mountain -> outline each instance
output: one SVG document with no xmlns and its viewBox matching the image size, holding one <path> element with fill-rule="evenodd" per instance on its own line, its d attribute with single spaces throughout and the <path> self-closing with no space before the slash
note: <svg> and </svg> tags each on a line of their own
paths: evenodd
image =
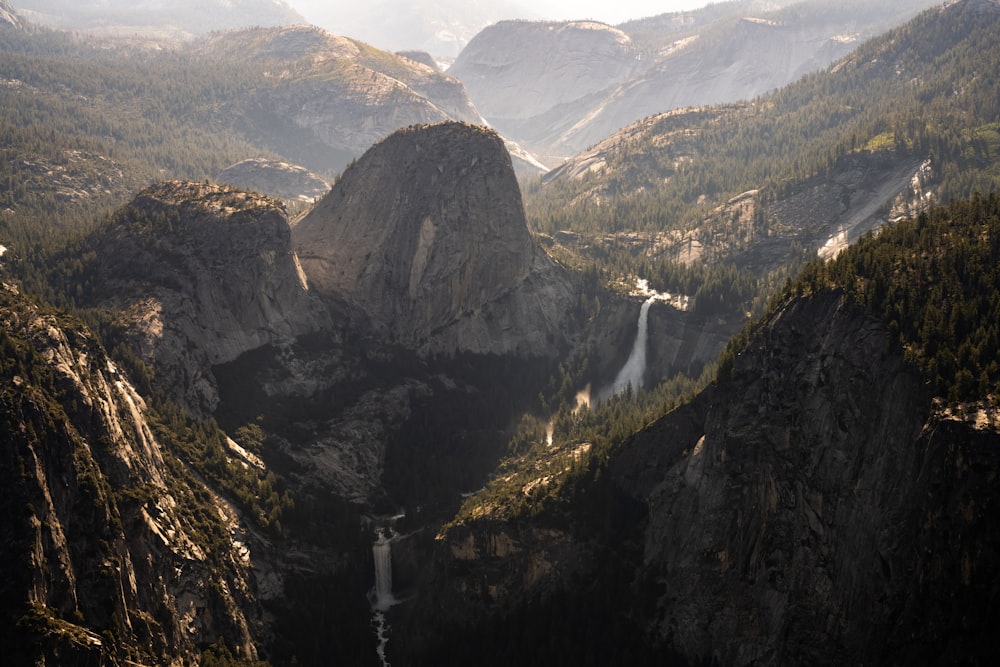
<svg viewBox="0 0 1000 667">
<path fill-rule="evenodd" d="M 647 115 L 679 108 L 749 99 L 795 81 L 808 72 L 820 69 L 857 47 L 862 40 L 903 22 L 934 2 L 913 3 L 896 1 L 876 4 L 859 2 L 831 9 L 827 3 L 801 2 L 779 10 L 762 11 L 756 3 L 725 3 L 694 12 L 645 19 L 614 28 L 592 23 L 554 23 L 504 22 L 483 30 L 461 53 L 449 71 L 464 82 L 479 111 L 497 130 L 552 162 L 582 150 L 619 129 Z"/>
<path fill-rule="evenodd" d="M 535 23 L 520 21 L 505 21 L 484 29 L 463 50 L 448 72 L 462 81 L 480 111 L 495 128 L 519 138 L 547 155 L 561 148 L 537 137 L 558 132 L 577 115 L 573 105 L 579 108 L 593 103 L 608 89 L 626 80 L 639 68 L 641 55 L 633 46 L 629 37 L 620 30 L 595 22 Z"/>
<path fill-rule="evenodd" d="M 301 165 L 330 179 L 370 146 L 402 126 L 452 119 L 482 122 L 458 81 L 422 63 L 309 27 L 261 28 L 209 35 L 169 49 L 121 40 L 88 39 L 49 30 L 5 31 L 0 37 L 3 105 L 11 110 L 0 122 L 14 136 L 4 147 L 0 170 L 13 185 L 2 193 L 3 204 L 28 226 L 40 215 L 60 226 L 79 212 L 96 207 L 116 208 L 151 183 L 170 178 L 198 180 L 215 177 L 222 169 L 246 159 L 259 158 Z M 44 133 L 55 133 L 58 139 L 44 138 L 38 118 L 48 118 Z M 519 164 L 528 165 L 531 159 L 524 152 Z"/>
<path fill-rule="evenodd" d="M 829 69 L 752 102 L 666 112 L 644 119 L 620 131 L 549 173 L 540 185 L 525 189 L 530 223 L 584 256 L 606 256 L 615 253 L 644 258 L 654 288 L 692 293 L 700 287 L 678 289 L 677 261 L 696 271 L 706 261 L 715 266 L 729 264 L 760 285 L 777 285 L 786 278 L 773 273 L 815 251 L 831 257 L 843 246 L 889 220 L 917 213 L 930 204 L 996 189 L 996 90 L 972 73 L 997 69 L 996 44 L 1000 15 L 994 3 L 963 2 L 928 11 L 906 25 L 870 41 Z M 750 302 L 741 290 L 726 288 L 730 305 Z M 960 91 L 955 95 L 938 95 L 944 89 Z M 932 111 L 927 100 L 937 99 Z"/>
<path fill-rule="evenodd" d="M 228 186 L 175 181 L 149 187 L 92 234 L 86 251 L 91 260 L 85 303 L 122 313 L 132 348 L 157 371 L 161 387 L 194 414 L 210 414 L 218 404 L 218 391 L 211 367 L 233 360 L 249 350 L 295 338 L 327 326 L 328 316 L 310 291 L 292 249 L 288 218 L 278 202 Z"/>
<path fill-rule="evenodd" d="M 535 244 L 526 225 L 519 190 L 509 156 L 500 137 L 491 131 L 465 124 L 447 123 L 398 131 L 371 149 L 341 177 L 330 193 L 293 228 L 294 244 L 312 288 L 320 295 L 342 299 L 365 314 L 373 328 L 397 343 L 426 355 L 466 353 L 553 357 L 564 343 L 565 303 L 574 299 L 568 276 Z"/>
<path fill-rule="evenodd" d="M 457 664 L 473 655 L 519 654 L 542 639 L 531 629 L 547 618 L 539 660 L 593 655 L 600 663 L 625 656 L 641 663 L 718 661 L 727 664 L 766 664 L 907 661 L 991 661 L 997 653 L 991 636 L 997 619 L 998 527 L 994 510 L 1000 494 L 995 471 L 1000 434 L 993 394 L 998 383 L 995 346 L 969 356 L 958 351 L 996 332 L 998 197 L 994 195 L 940 209 L 900 224 L 845 251 L 834 263 L 815 262 L 770 310 L 734 341 L 723 360 L 717 380 L 699 396 L 612 448 L 606 468 L 592 462 L 574 467 L 561 492 L 550 490 L 520 515 L 502 517 L 488 491 L 438 536 L 434 570 L 408 619 L 402 649 L 421 651 L 414 664 Z M 959 331 L 940 336 L 923 326 L 939 306 L 966 316 Z M 948 293 L 911 310 L 901 305 L 920 296 L 920 284 Z M 553 482 L 537 470 L 532 488 Z M 440 611 L 431 620 L 427 604 Z"/>
<path fill-rule="evenodd" d="M 384 220 L 400 245 L 417 244 L 424 271 L 407 264 L 419 296 L 435 307 L 455 308 L 452 326 L 427 333 L 428 349 L 407 350 L 395 333 L 428 325 L 421 312 L 401 310 L 411 299 L 408 285 L 380 282 L 384 302 L 401 308 L 393 335 L 358 323 L 383 313 L 358 300 L 361 291 L 330 292 L 320 273 L 306 277 L 292 249 L 288 220 L 281 204 L 264 196 L 209 182 L 169 181 L 148 187 L 66 251 L 52 275 L 116 355 L 115 367 L 132 377 L 155 412 L 150 427 L 181 463 L 226 498 L 240 518 L 239 541 L 253 556 L 241 556 L 253 573 L 244 598 L 234 594 L 238 610 L 249 618 L 245 636 L 219 631 L 229 648 L 244 658 L 261 649 L 278 662 L 317 662 L 363 650 L 370 657 L 365 597 L 368 550 L 356 545 L 368 535 L 359 513 L 397 504 L 411 508 L 418 520 L 431 521 L 452 506 L 466 484 L 481 484 L 501 453 L 509 427 L 508 406 L 523 404 L 536 393 L 566 342 L 576 289 L 570 277 L 543 254 L 527 232 L 512 166 L 501 139 L 485 129 L 453 123 L 403 131 L 367 152 L 295 231 L 315 231 L 306 244 L 310 252 L 337 252 L 344 263 L 365 264 L 370 250 L 397 257 L 399 246 L 373 246 L 328 235 L 328 216 L 347 204 L 385 199 L 391 182 L 396 188 Z M 425 222 L 422 245 L 406 225 L 417 212 Z M 267 631 L 259 632 L 256 604 L 267 606 Z M 396 270 L 402 262 L 369 266 L 369 273 Z M 321 604 L 303 591 L 327 590 L 329 599 Z M 50 612 L 54 621 L 73 620 L 69 609 Z M 53 639 L 42 637 L 38 644 L 52 651 Z M 214 570 L 198 575 L 207 580 L 220 575 Z M 82 625 L 99 635 L 104 625 Z M 321 642 L 303 641 L 310 635 L 323 635 Z"/>
<path fill-rule="evenodd" d="M 76 2 L 65 0 L 18 0 L 17 5 L 23 17 L 31 22 L 58 29 L 93 32 L 110 35 L 130 36 L 141 34 L 153 37 L 187 38 L 213 31 L 254 26 L 274 26 L 306 23 L 305 19 L 291 8 L 285 0 L 239 0 L 235 2 L 220 0 L 197 2 L 190 0 L 127 2 L 123 0 L 112 0 L 98 3 Z"/>
<path fill-rule="evenodd" d="M 178 46 L 0 28 L 0 380 L 1 637 L 14 664 L 380 664 L 380 650 L 395 664 L 585 664 L 997 662 L 997 431 L 1000 201 L 998 179 L 1000 6 L 993 0 L 962 0 L 930 11 L 802 81 L 751 101 L 665 112 L 639 120 L 520 192 L 506 144 L 497 131 L 451 120 L 390 130 L 338 176 L 330 171 L 356 154 L 332 144 L 402 109 L 462 108 L 461 85 L 431 67 L 310 28 L 262 28 L 209 36 Z M 275 199 L 209 179 L 249 157 L 321 170 L 335 186 L 300 218 Z M 346 122 L 328 95 L 356 100 L 363 122 Z M 640 53 L 659 38 L 655 20 L 628 38 Z"/>
</svg>

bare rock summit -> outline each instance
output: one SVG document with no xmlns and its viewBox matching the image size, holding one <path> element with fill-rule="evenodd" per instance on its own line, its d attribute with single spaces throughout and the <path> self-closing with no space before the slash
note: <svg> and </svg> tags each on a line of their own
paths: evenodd
<svg viewBox="0 0 1000 667">
<path fill-rule="evenodd" d="M 400 130 L 370 150 L 346 172 L 332 190 L 293 230 L 294 246 L 312 286 L 322 297 L 341 299 L 365 313 L 375 333 L 422 354 L 513 354 L 524 357 L 551 356 L 559 348 L 566 311 L 573 302 L 573 289 L 565 271 L 536 244 L 527 227 L 520 192 L 504 142 L 494 131 L 466 124 L 452 122 Z"/>
</svg>

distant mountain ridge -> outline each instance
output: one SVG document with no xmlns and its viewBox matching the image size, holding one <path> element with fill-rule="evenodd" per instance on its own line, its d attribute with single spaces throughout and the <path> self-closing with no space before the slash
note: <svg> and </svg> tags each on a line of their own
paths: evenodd
<svg viewBox="0 0 1000 667">
<path fill-rule="evenodd" d="M 138 34 L 164 37 L 185 38 L 213 31 L 254 26 L 272 26 L 306 23 L 305 19 L 284 0 L 174 0 L 167 2 L 152 0 L 133 2 L 126 0 L 108 0 L 99 3 L 77 2 L 73 0 L 17 0 L 17 6 L 26 20 L 54 28 L 126 36 Z"/>
<path fill-rule="evenodd" d="M 996 70 L 995 38 L 1000 27 L 1000 4 L 968 0 L 929 10 L 902 27 L 871 40 L 829 69 L 751 102 L 667 112 L 648 117 L 616 133 L 547 174 L 542 185 L 525 196 L 530 217 L 547 233 L 574 230 L 606 239 L 610 220 L 628 230 L 620 239 L 621 245 L 686 263 L 731 262 L 757 270 L 806 247 L 829 255 L 886 221 L 918 213 L 932 203 L 995 189 L 998 154 L 996 88 L 991 79 L 974 73 Z M 937 99 L 933 111 L 928 110 L 926 100 Z"/>
<path fill-rule="evenodd" d="M 884 3 L 853 2 L 833 8 L 827 3 L 804 1 L 771 11 L 760 11 L 758 3 L 727 3 L 677 15 L 677 24 L 669 23 L 670 15 L 631 22 L 617 28 L 596 24 L 589 30 L 573 30 L 574 23 L 505 22 L 485 29 L 464 49 L 448 72 L 462 80 L 482 115 L 501 132 L 555 164 L 559 158 L 577 153 L 626 125 L 648 115 L 678 108 L 749 99 L 794 81 L 806 73 L 822 68 L 856 47 L 861 40 L 899 24 L 937 1 L 908 2 L 892 0 Z M 593 73 L 596 67 L 603 77 L 599 84 Z"/>
</svg>

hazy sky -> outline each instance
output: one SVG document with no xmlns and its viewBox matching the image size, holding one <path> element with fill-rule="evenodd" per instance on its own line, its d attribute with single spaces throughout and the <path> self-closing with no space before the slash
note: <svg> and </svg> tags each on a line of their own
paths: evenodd
<svg viewBox="0 0 1000 667">
<path fill-rule="evenodd" d="M 710 0 L 572 0 L 525 0 L 521 3 L 550 19 L 567 19 L 590 18 L 614 24 L 631 19 L 696 8 L 708 4 Z M 286 1 L 308 19 L 312 16 L 318 16 L 329 10 L 332 0 L 288 0 Z M 333 0 L 333 2 L 362 2 L 365 0 Z M 413 0 L 397 0 L 401 5 L 408 4 Z"/>
</svg>

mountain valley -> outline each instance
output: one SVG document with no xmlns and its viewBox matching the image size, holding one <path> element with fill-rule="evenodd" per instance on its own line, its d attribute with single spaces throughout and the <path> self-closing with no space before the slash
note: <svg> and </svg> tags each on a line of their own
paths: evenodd
<svg viewBox="0 0 1000 667">
<path fill-rule="evenodd" d="M 993 663 L 1000 539 L 997 522 L 1000 364 L 1000 3 L 849 3 L 854 12 L 814 2 L 734 2 L 622 24 L 502 22 L 480 32 L 444 74 L 419 53 L 395 54 L 307 25 L 241 28 L 177 40 L 82 37 L 37 26 L 34 13 L 0 2 L 0 419 L 3 441 L 1 633 L 12 664 L 193 665 L 706 664 Z M 547 171 L 514 140 L 545 156 Z"/>
</svg>

